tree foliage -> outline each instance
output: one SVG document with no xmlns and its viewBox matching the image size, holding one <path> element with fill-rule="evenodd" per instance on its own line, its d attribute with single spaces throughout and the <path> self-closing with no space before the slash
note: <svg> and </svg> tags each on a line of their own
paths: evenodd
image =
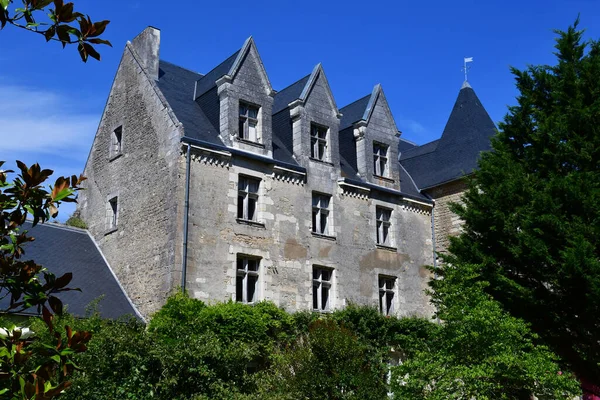
<svg viewBox="0 0 600 400">
<path fill-rule="evenodd" d="M 448 262 L 467 271 L 474 270 L 474 282 L 482 282 L 485 290 L 511 314 L 529 322 L 534 330 L 580 377 L 595 382 L 600 382 L 600 264 L 600 106 L 600 42 L 583 40 L 583 31 L 577 29 L 578 21 L 566 31 L 556 31 L 556 65 L 531 66 L 524 70 L 513 69 L 519 94 L 517 105 L 510 108 L 493 143 L 494 151 L 482 155 L 479 169 L 464 198 L 464 205 L 455 205 L 454 210 L 465 222 L 463 235 L 452 241 Z M 438 273 L 446 276 L 441 268 Z"/>
<path fill-rule="evenodd" d="M 523 320 L 508 315 L 497 302 L 484 292 L 488 284 L 481 281 L 477 265 L 444 265 L 444 278 L 432 281 L 432 298 L 437 307 L 437 316 L 443 321 L 434 335 L 430 336 L 425 346 L 418 349 L 398 367 L 394 369 L 392 388 L 397 398 L 438 400 L 447 399 L 516 399 L 529 400 L 532 394 L 544 399 L 572 399 L 579 391 L 578 383 L 569 372 L 561 370 L 557 356 L 539 342 L 538 338 Z"/>
<path fill-rule="evenodd" d="M 28 168 L 24 163 L 16 161 L 20 172 L 12 181 L 7 177 L 14 171 L 0 170 L 0 293 L 5 314 L 34 309 L 41 313 L 45 325 L 53 339 L 46 342 L 46 347 L 36 349 L 36 338 L 33 332 L 11 325 L 0 330 L 0 395 L 13 399 L 50 399 L 59 394 L 70 385 L 69 377 L 76 367 L 72 359 L 74 354 L 85 351 L 90 335 L 87 331 L 75 332 L 67 326 L 62 330 L 55 329 L 53 324 L 54 314 L 61 314 L 64 306 L 56 294 L 72 289 L 67 287 L 73 276 L 69 273 L 58 277 L 32 260 L 27 260 L 24 245 L 34 239 L 22 228 L 29 216 L 33 219 L 32 226 L 44 222 L 58 214 L 58 207 L 61 202 L 75 202 L 74 196 L 84 178 L 75 176 L 69 177 L 59 177 L 48 191 L 42 186 L 52 173 L 51 169 L 41 169 L 37 163 Z"/>
<path fill-rule="evenodd" d="M 42 35 L 46 41 L 59 41 L 64 48 L 67 44 L 77 44 L 77 48 L 81 58 L 85 62 L 91 57 L 100 61 L 100 55 L 93 45 L 102 44 L 112 46 L 110 42 L 100 38 L 109 22 L 106 20 L 94 22 L 88 16 L 74 10 L 74 4 L 70 2 L 65 4 L 63 0 L 22 0 L 20 6 L 13 6 L 14 0 L 0 0 L 0 30 L 4 29 L 7 24 Z M 40 19 L 41 15 L 48 19 Z"/>
</svg>

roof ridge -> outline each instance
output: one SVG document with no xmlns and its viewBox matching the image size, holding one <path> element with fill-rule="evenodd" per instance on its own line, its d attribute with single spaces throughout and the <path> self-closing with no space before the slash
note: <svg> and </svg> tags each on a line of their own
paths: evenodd
<svg viewBox="0 0 600 400">
<path fill-rule="evenodd" d="M 236 56 L 241 50 L 241 48 L 240 48 L 229 56 L 227 57 L 213 68 L 206 73 L 203 77 L 209 75 L 210 73 L 211 72 L 215 70 L 220 66 L 222 65 L 227 61 L 234 56 Z"/>
</svg>

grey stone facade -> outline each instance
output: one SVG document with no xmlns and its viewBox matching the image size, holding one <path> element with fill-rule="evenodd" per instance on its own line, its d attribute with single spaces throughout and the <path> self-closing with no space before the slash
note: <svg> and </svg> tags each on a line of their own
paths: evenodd
<svg viewBox="0 0 600 400">
<path fill-rule="evenodd" d="M 84 172 L 88 179 L 79 201 L 79 211 L 129 296 L 144 315 L 150 315 L 164 303 L 167 295 L 184 284 L 189 295 L 207 301 L 271 301 L 289 311 L 317 309 L 325 311 L 343 307 L 351 302 L 378 306 L 395 315 L 430 315 L 433 310 L 424 291 L 430 276 L 425 266 L 433 263 L 432 220 L 433 201 L 421 192 L 398 161 L 399 133 L 381 87 L 377 85 L 369 95 L 339 110 L 321 64 L 299 81 L 278 92 L 272 88 L 253 39 L 248 39 L 240 50 L 204 76 L 159 60 L 160 31 L 149 27 L 125 48 Z M 392 282 L 393 299 L 387 306 L 380 304 L 381 282 Z"/>
</svg>

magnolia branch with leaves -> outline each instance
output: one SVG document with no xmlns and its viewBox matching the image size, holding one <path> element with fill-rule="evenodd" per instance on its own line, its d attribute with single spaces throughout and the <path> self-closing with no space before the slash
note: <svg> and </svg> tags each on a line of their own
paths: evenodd
<svg viewBox="0 0 600 400">
<path fill-rule="evenodd" d="M 89 56 L 100 61 L 100 55 L 93 45 L 102 44 L 112 46 L 110 42 L 100 38 L 109 22 L 108 20 L 93 22 L 90 17 L 74 10 L 74 4 L 70 2 L 65 4 L 62 0 L 21 0 L 22 6 L 18 7 L 13 6 L 14 0 L 0 0 L 0 29 L 4 29 L 6 25 L 10 25 L 45 36 L 46 41 L 59 41 L 64 48 L 67 44 L 77 44 L 78 51 L 83 61 L 87 62 Z M 48 17 L 44 21 L 39 17 Z"/>
<path fill-rule="evenodd" d="M 73 278 L 71 272 L 57 277 L 42 266 L 25 258 L 26 250 L 25 244 L 34 240 L 23 227 L 29 218 L 33 227 L 57 216 L 60 202 L 75 202 L 75 195 L 85 177 L 80 176 L 60 177 L 47 189 L 43 186 L 53 172 L 36 164 L 30 167 L 17 160 L 20 172 L 12 181 L 8 179 L 11 170 L 0 170 L 0 299 L 10 299 L 3 313 L 14 313 L 27 310 L 37 309 L 53 337 L 53 343 L 44 343 L 43 348 L 37 346 L 34 333 L 23 334 L 26 330 L 14 326 L 0 330 L 0 396 L 10 395 L 14 399 L 51 399 L 70 386 L 69 377 L 76 368 L 72 358 L 74 354 L 85 351 L 91 336 L 89 332 L 73 332 L 68 326 L 65 333 L 56 331 L 53 324 L 54 316 L 62 314 L 63 304 L 56 294 L 75 289 L 67 287 Z"/>
</svg>

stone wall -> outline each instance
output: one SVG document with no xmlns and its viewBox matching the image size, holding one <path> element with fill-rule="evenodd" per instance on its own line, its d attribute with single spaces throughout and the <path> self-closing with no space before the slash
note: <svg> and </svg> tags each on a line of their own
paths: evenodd
<svg viewBox="0 0 600 400">
<path fill-rule="evenodd" d="M 459 203 L 463 193 L 466 189 L 466 183 L 462 180 L 457 180 L 434 188 L 426 192 L 435 200 L 434 214 L 435 220 L 436 253 L 445 253 L 449 247 L 449 236 L 455 236 L 461 233 L 462 220 L 449 209 L 450 203 Z"/>
<path fill-rule="evenodd" d="M 88 178 L 80 195 L 78 208 L 90 231 L 128 294 L 143 315 L 147 316 L 158 309 L 164 302 L 167 295 L 178 282 L 174 271 L 181 268 L 180 246 L 181 240 L 181 209 L 183 202 L 180 143 L 181 134 L 176 121 L 166 111 L 164 102 L 153 81 L 139 63 L 139 57 L 133 45 L 128 44 L 119 67 L 83 174 Z M 108 199 L 116 196 L 118 203 L 118 221 L 116 229 L 109 229 L 106 216 Z M 122 150 L 119 156 L 110 155 L 111 136 L 117 127 L 122 127 Z"/>
<path fill-rule="evenodd" d="M 431 227 L 429 212 L 396 196 L 345 187 L 329 176 L 316 182 L 318 174 L 309 175 L 307 184 L 303 175 L 279 170 L 274 166 L 239 157 L 215 154 L 195 148 L 191 170 L 190 215 L 187 282 L 189 294 L 206 301 L 225 301 L 235 299 L 236 260 L 239 254 L 260 257 L 259 299 L 270 300 L 289 311 L 312 309 L 312 266 L 333 268 L 333 308 L 339 308 L 353 302 L 378 306 L 378 274 L 396 277 L 396 315 L 430 315 L 432 309 L 424 292 L 429 275 L 424 266 L 432 263 Z M 240 174 L 260 178 L 258 224 L 249 224 L 237 220 L 238 181 Z M 332 194 L 331 213 L 334 227 L 329 238 L 312 234 L 312 191 L 317 188 L 322 192 Z M 382 205 L 393 210 L 392 226 L 395 249 L 377 247 L 376 242 L 375 205 Z"/>
</svg>

